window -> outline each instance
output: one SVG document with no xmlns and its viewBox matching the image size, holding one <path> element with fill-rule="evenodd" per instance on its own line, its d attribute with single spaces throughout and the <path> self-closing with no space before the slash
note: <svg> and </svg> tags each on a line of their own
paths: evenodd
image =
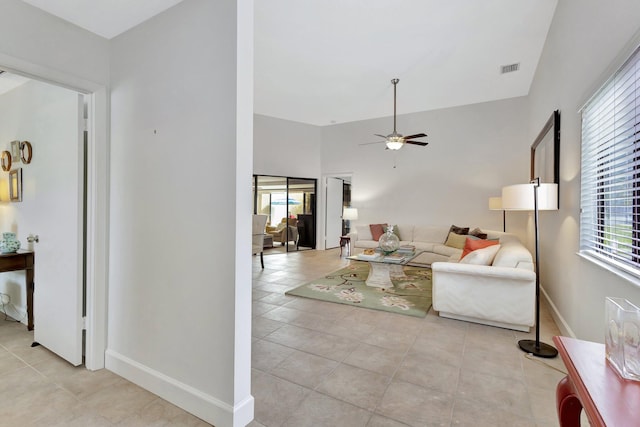
<svg viewBox="0 0 640 427">
<path fill-rule="evenodd" d="M 640 89 L 639 85 L 640 71 L 640 50 L 636 51 L 589 102 L 582 111 L 582 151 L 580 245 L 581 252 L 595 257 L 611 265 L 640 277 Z"/>
</svg>

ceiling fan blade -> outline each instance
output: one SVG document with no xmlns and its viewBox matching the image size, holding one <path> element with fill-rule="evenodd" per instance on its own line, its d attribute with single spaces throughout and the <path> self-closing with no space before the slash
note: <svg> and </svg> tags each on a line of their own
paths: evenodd
<svg viewBox="0 0 640 427">
<path fill-rule="evenodd" d="M 411 136 L 405 136 L 404 138 L 405 140 L 418 138 L 422 137 L 426 137 L 427 135 L 423 133 L 418 133 L 420 134 L 409 135 Z"/>
<path fill-rule="evenodd" d="M 406 144 L 412 144 L 416 145 L 425 146 L 429 144 L 427 142 L 415 141 L 405 141 Z"/>
<path fill-rule="evenodd" d="M 385 139 L 385 141 L 387 137 L 386 135 L 374 134 L 374 135 Z"/>
<path fill-rule="evenodd" d="M 370 145 L 375 144 L 384 143 L 387 141 L 377 141 L 375 142 L 361 143 L 357 145 Z"/>
</svg>

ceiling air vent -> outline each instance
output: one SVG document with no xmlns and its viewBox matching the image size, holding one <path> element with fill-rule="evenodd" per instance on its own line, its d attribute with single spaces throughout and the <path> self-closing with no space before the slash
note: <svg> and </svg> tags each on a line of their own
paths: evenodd
<svg viewBox="0 0 640 427">
<path fill-rule="evenodd" d="M 520 63 L 513 63 L 515 64 L 503 65 L 501 67 L 501 74 L 503 74 L 518 71 L 520 66 Z"/>
</svg>

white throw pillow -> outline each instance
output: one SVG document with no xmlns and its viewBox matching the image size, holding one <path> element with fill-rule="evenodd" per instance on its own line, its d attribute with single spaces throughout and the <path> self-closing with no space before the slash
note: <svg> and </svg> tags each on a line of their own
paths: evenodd
<svg viewBox="0 0 640 427">
<path fill-rule="evenodd" d="M 500 247 L 499 243 L 498 245 L 494 245 L 472 251 L 458 262 L 464 264 L 485 265 L 487 266 L 491 265 Z"/>
</svg>

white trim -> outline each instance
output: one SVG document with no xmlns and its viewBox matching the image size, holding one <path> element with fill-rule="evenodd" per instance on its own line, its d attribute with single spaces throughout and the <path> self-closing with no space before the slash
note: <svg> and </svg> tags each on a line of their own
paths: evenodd
<svg viewBox="0 0 640 427">
<path fill-rule="evenodd" d="M 602 268 L 624 280 L 636 287 L 640 288 L 640 277 L 625 270 L 625 266 L 622 264 L 618 267 L 616 263 L 612 260 L 599 257 L 586 251 L 583 250 L 575 253 L 580 257 Z M 633 270 L 630 267 L 629 270 Z"/>
<path fill-rule="evenodd" d="M 221 426 L 234 426 L 234 420 L 249 420 L 253 419 L 254 400 L 251 395 L 239 402 L 234 407 L 214 397 L 151 368 L 150 368 L 110 349 L 106 353 L 106 368 L 134 383 L 156 394 L 162 398 L 182 408 L 207 422 L 213 423 L 214 421 Z"/>
<path fill-rule="evenodd" d="M 545 299 L 549 305 L 551 309 L 551 314 L 559 328 L 562 336 L 569 336 L 573 338 L 577 338 L 575 334 L 558 309 L 544 289 L 545 288 L 540 287 L 540 288 Z"/>
</svg>

